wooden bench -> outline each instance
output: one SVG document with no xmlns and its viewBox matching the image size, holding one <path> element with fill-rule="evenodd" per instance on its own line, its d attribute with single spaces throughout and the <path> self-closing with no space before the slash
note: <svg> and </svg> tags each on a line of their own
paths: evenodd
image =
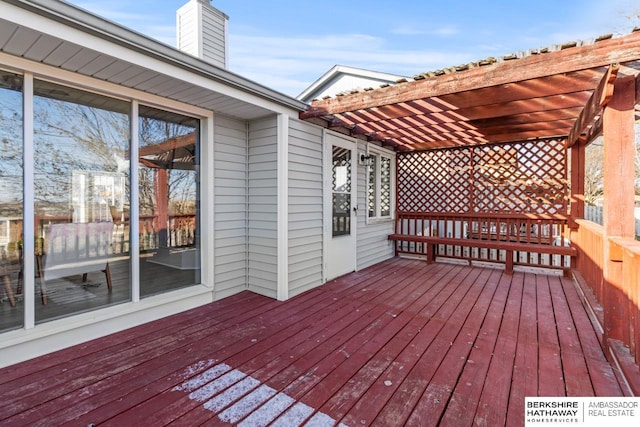
<svg viewBox="0 0 640 427">
<path fill-rule="evenodd" d="M 398 242 L 408 242 L 423 243 L 426 248 L 425 254 L 428 262 L 434 262 L 438 254 L 437 245 L 444 245 L 461 247 L 503 250 L 505 254 L 505 271 L 509 274 L 513 273 L 514 259 L 514 252 L 525 252 L 541 254 L 568 256 L 573 258 L 577 255 L 577 251 L 575 247 L 550 245 L 546 244 L 519 243 L 497 240 L 488 240 L 461 238 L 451 238 L 427 236 L 403 234 L 390 234 L 387 239 Z M 562 266 L 562 269 L 565 275 L 569 274 L 571 268 Z M 401 252 L 396 244 L 396 255 Z"/>
</svg>

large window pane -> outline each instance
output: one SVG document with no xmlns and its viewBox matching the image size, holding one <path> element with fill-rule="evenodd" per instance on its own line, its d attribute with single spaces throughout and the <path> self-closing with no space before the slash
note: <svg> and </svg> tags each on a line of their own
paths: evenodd
<svg viewBox="0 0 640 427">
<path fill-rule="evenodd" d="M 36 281 L 36 321 L 43 321 L 98 308 L 130 300 L 129 209 L 130 204 L 129 177 L 130 103 L 43 81 L 34 81 L 34 140 L 36 263 L 38 277 Z"/>
<path fill-rule="evenodd" d="M 22 248 L 23 204 L 23 126 L 22 77 L 11 73 L 0 71 L 0 259 L 0 331 L 17 328 L 23 326 L 24 310 L 22 294 L 23 290 L 22 282 L 23 276 Z"/>
<path fill-rule="evenodd" d="M 193 118 L 140 105 L 139 127 L 140 131 L 139 166 L 140 242 L 140 290 L 143 297 L 200 283 L 199 192 L 199 120 Z"/>
</svg>

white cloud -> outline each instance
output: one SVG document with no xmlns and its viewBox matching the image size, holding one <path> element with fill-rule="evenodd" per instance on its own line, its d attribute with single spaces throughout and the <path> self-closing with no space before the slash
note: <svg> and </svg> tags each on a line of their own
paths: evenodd
<svg viewBox="0 0 640 427">
<path fill-rule="evenodd" d="M 410 76 L 438 68 L 460 64 L 471 60 L 466 53 L 429 50 L 402 49 L 390 48 L 387 41 L 381 38 L 362 34 L 334 34 L 332 35 L 292 38 L 237 35 L 230 35 L 230 69 L 236 73 L 293 96 L 298 94 L 330 68 L 338 64 Z"/>
<path fill-rule="evenodd" d="M 408 25 L 402 25 L 404 26 L 397 27 L 391 30 L 391 33 L 396 35 L 407 36 L 432 35 L 443 37 L 453 36 L 461 32 L 459 28 L 453 25 L 447 26 L 431 27 L 427 26 L 418 28 L 414 26 Z"/>
</svg>

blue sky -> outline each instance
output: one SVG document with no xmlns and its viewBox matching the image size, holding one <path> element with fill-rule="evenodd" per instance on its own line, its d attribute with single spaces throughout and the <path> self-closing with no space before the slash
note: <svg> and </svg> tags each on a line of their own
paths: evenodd
<svg viewBox="0 0 640 427">
<path fill-rule="evenodd" d="M 444 2 L 432 0 L 397 0 L 390 2 L 355 0 L 294 1 L 286 0 L 213 0 L 212 5 L 229 16 L 229 70 L 291 96 L 296 96 L 334 65 L 338 64 L 409 76 L 446 67 L 576 40 L 588 40 L 604 34 L 627 34 L 635 26 L 640 26 L 640 0 L 602 0 L 466 1 Z M 188 0 L 72 0 L 70 3 L 175 47 L 175 11 Z"/>
</svg>

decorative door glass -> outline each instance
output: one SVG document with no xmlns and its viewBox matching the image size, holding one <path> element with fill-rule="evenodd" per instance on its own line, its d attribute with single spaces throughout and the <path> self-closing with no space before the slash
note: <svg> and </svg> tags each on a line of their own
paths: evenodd
<svg viewBox="0 0 640 427">
<path fill-rule="evenodd" d="M 332 196 L 333 200 L 332 219 L 332 236 L 350 235 L 351 229 L 351 150 L 343 148 L 337 146 L 333 146 L 332 175 Z"/>
</svg>

